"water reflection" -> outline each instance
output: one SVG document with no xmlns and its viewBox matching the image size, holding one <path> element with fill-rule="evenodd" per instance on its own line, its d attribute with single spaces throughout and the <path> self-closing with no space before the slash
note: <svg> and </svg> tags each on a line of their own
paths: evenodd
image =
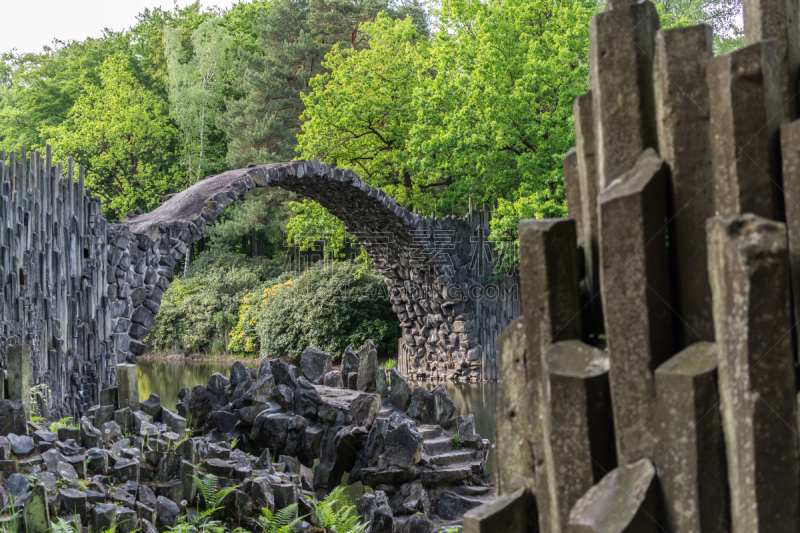
<svg viewBox="0 0 800 533">
<path fill-rule="evenodd" d="M 192 387 L 198 384 L 205 384 L 213 373 L 218 372 L 227 377 L 232 363 L 224 362 L 194 362 L 190 363 L 161 361 L 140 361 L 137 366 L 139 393 L 141 399 L 146 399 L 152 393 L 157 394 L 165 407 L 173 409 L 178 402 L 178 393 L 182 387 Z M 497 394 L 497 382 L 477 383 L 457 383 L 449 382 L 441 382 L 460 413 L 465 416 L 471 413 L 475 415 L 476 431 L 483 437 L 493 442 L 495 429 L 494 418 Z M 426 381 L 409 381 L 412 387 L 423 386 L 431 390 L 439 383 Z M 492 471 L 494 454 L 490 453 L 486 465 L 487 473 Z M 258 366 L 256 361 L 250 366 Z"/>
</svg>

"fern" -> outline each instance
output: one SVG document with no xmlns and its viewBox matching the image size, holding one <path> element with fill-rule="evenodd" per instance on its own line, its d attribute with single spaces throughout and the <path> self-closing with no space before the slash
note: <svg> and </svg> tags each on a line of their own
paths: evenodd
<svg viewBox="0 0 800 533">
<path fill-rule="evenodd" d="M 220 508 L 219 505 L 230 492 L 241 486 L 239 485 L 225 488 L 221 490 L 219 488 L 219 478 L 215 475 L 208 473 L 201 478 L 193 476 L 197 481 L 207 509 L 202 516 L 208 516 Z"/>
<path fill-rule="evenodd" d="M 368 525 L 362 523 L 355 507 L 344 494 L 345 487 L 341 486 L 330 492 L 322 502 L 315 503 L 309 498 L 314 507 L 317 520 L 318 527 L 328 529 L 334 533 L 362 533 L 367 530 Z"/>
<path fill-rule="evenodd" d="M 71 417 L 67 417 L 51 423 L 49 427 L 49 431 L 56 434 L 59 428 L 76 428 L 75 424 L 70 422 L 74 419 Z"/>
<path fill-rule="evenodd" d="M 257 524 L 262 528 L 262 533 L 289 533 L 293 526 L 302 520 L 302 517 L 295 518 L 298 504 L 292 504 L 274 513 L 267 508 L 262 509 L 263 515 L 256 519 Z"/>
</svg>

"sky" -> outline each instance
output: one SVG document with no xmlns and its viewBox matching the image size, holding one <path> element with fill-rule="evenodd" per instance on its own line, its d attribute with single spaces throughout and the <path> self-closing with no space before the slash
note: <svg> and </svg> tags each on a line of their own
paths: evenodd
<svg viewBox="0 0 800 533">
<path fill-rule="evenodd" d="M 129 28 L 136 23 L 136 16 L 146 8 L 160 7 L 170 11 L 175 5 L 175 0 L 0 0 L 4 24 L 0 33 L 0 53 L 16 49 L 18 53 L 37 52 L 57 38 L 63 40 L 83 40 L 89 37 L 101 37 L 104 28 L 119 31 Z M 216 5 L 221 8 L 226 8 L 237 2 L 236 0 L 204 0 L 200 3 L 205 7 Z M 177 0 L 178 6 L 183 7 L 194 2 L 185 0 Z"/>
</svg>

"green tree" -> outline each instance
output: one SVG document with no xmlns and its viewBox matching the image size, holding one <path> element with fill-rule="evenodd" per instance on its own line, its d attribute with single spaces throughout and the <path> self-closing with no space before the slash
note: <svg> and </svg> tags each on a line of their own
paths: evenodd
<svg viewBox="0 0 800 533">
<path fill-rule="evenodd" d="M 176 161 L 174 150 L 178 133 L 168 118 L 163 100 L 149 92 L 138 82 L 132 72 L 130 59 L 125 54 L 117 54 L 105 60 L 100 69 L 100 85 L 87 85 L 63 122 L 57 126 L 45 128 L 44 134 L 53 145 L 57 157 L 62 159 L 71 154 L 86 167 L 86 185 L 103 198 L 104 209 L 108 218 L 121 218 L 126 212 L 138 208 L 148 211 L 157 205 L 164 194 L 181 190 L 187 185 L 186 180 L 176 179 L 174 166 Z"/>
<path fill-rule="evenodd" d="M 188 175 L 196 181 L 209 174 L 225 170 L 224 157 L 224 134 L 216 128 L 216 116 L 223 103 L 224 75 L 229 66 L 228 53 L 230 39 L 217 17 L 204 20 L 191 34 L 192 53 L 188 61 L 181 61 L 184 55 L 184 46 L 181 40 L 182 29 L 178 27 L 169 28 L 165 35 L 170 105 L 170 113 L 180 128 L 183 138 L 184 165 Z"/>
</svg>

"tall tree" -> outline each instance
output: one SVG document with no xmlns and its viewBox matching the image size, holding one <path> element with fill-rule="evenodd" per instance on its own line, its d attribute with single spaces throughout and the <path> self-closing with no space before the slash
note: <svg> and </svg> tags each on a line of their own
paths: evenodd
<svg viewBox="0 0 800 533">
<path fill-rule="evenodd" d="M 230 39 L 217 17 L 206 19 L 191 35 L 192 53 L 187 61 L 183 61 L 184 47 L 181 39 L 182 27 L 168 28 L 165 36 L 170 106 L 170 114 L 175 120 L 183 135 L 185 167 L 195 181 L 224 168 L 224 136 L 216 127 L 216 115 L 223 103 L 224 73 L 229 68 L 228 53 Z"/>
<path fill-rule="evenodd" d="M 44 134 L 53 145 L 58 158 L 74 155 L 78 163 L 85 165 L 87 186 L 102 197 L 107 218 L 120 218 L 128 211 L 140 208 L 146 211 L 154 208 L 165 194 L 183 189 L 187 184 L 186 180 L 176 179 L 175 170 L 178 133 L 170 121 L 163 100 L 149 92 L 138 82 L 133 74 L 130 58 L 123 53 L 106 58 L 99 71 L 100 85 L 87 85 L 63 122 L 57 126 L 44 128 Z"/>
</svg>

